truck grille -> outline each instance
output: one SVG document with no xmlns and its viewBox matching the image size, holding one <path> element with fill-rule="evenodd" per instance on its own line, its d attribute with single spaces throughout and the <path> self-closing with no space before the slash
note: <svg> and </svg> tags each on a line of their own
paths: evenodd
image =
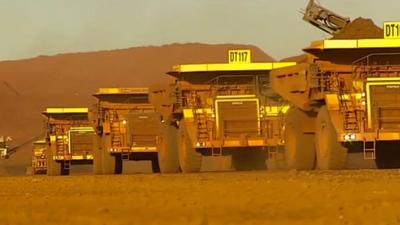
<svg viewBox="0 0 400 225">
<path fill-rule="evenodd" d="M 400 130 L 400 85 L 377 85 L 375 86 L 371 86 L 370 89 L 371 116 L 371 120 L 373 128 L 376 129 L 390 131 L 396 131 Z"/>
<path fill-rule="evenodd" d="M 95 135 L 92 131 L 91 133 L 71 132 L 70 135 L 70 148 L 72 155 L 81 154 L 84 152 L 91 152 L 93 149 L 94 143 L 94 135 Z"/>
<path fill-rule="evenodd" d="M 258 106 L 258 103 L 256 99 L 250 100 L 242 100 L 222 101 L 217 103 L 218 111 L 218 118 L 219 136 L 226 138 L 232 137 L 236 138 L 244 135 L 251 136 L 258 136 L 259 134 Z"/>
<path fill-rule="evenodd" d="M 131 147 L 152 147 L 156 146 L 156 137 L 157 137 L 160 120 L 160 115 L 157 113 L 133 113 L 128 115 L 128 121 L 129 127 L 128 133 L 129 143 L 131 143 Z"/>
</svg>

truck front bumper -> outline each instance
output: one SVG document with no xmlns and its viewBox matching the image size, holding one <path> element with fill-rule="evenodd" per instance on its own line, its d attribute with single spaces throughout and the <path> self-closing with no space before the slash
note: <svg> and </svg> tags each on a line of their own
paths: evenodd
<svg viewBox="0 0 400 225">
<path fill-rule="evenodd" d="M 338 136 L 339 142 L 349 142 L 370 141 L 400 141 L 400 131 L 398 132 L 386 132 L 380 131 L 382 132 L 374 132 L 354 133 L 340 133 Z"/>
<path fill-rule="evenodd" d="M 198 142 L 194 143 L 194 148 L 215 148 L 234 147 L 264 147 L 279 146 L 284 145 L 284 141 L 281 139 L 275 139 L 255 138 L 241 139 L 237 138 L 239 139 L 229 139 L 215 140 L 202 142 Z"/>
</svg>

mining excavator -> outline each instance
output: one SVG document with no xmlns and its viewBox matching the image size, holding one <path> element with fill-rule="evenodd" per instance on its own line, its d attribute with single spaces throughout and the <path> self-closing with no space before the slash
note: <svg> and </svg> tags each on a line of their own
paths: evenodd
<svg viewBox="0 0 400 225">
<path fill-rule="evenodd" d="M 308 22 L 320 29 L 332 35 L 339 33 L 345 26 L 351 22 L 350 17 L 344 17 L 318 4 L 317 4 L 315 0 L 310 0 L 304 12 L 301 12 L 304 14 L 303 19 Z"/>
<path fill-rule="evenodd" d="M 0 136 L 0 159 L 9 159 L 11 155 L 12 155 L 15 153 L 24 146 L 31 143 L 35 140 L 39 138 L 42 135 L 40 135 L 29 139 L 23 142 L 18 145 L 11 147 L 8 143 L 12 141 L 12 138 L 8 136 Z"/>
<path fill-rule="evenodd" d="M 5 158 L 9 158 L 10 152 L 10 148 L 8 144 L 9 141 L 11 141 L 11 138 L 10 137 L 0 136 L 0 158 L 4 159 Z"/>
</svg>

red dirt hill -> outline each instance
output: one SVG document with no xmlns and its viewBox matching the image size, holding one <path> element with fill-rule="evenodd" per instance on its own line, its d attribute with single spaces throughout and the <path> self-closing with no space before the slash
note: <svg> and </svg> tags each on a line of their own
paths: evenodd
<svg viewBox="0 0 400 225">
<path fill-rule="evenodd" d="M 40 134 L 43 130 L 44 120 L 40 113 L 47 107 L 52 106 L 64 107 L 69 106 L 92 106 L 95 102 L 91 95 L 100 87 L 116 87 L 147 86 L 155 84 L 168 82 L 168 76 L 164 74 L 176 64 L 192 63 L 227 62 L 227 50 L 232 49 L 252 49 L 252 61 L 269 61 L 274 60 L 258 48 L 251 45 L 236 45 L 230 44 L 212 45 L 192 43 L 194 44 L 174 44 L 157 47 L 140 47 L 125 49 L 84 53 L 61 54 L 54 56 L 41 56 L 36 58 L 14 61 L 6 61 L 0 62 L 0 100 L 2 104 L 0 111 L 0 135 L 9 135 L 14 139 L 11 145 L 16 145 Z M 0 160 L 0 175 L 2 170 L 13 173 L 23 173 L 26 167 L 30 162 L 30 154 L 31 145 L 28 145 L 8 160 Z"/>
</svg>

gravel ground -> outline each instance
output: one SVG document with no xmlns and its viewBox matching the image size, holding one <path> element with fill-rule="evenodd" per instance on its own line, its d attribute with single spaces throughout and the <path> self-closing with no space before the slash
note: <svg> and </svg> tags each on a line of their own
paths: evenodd
<svg viewBox="0 0 400 225">
<path fill-rule="evenodd" d="M 25 177 L 0 177 L 0 220 L 2 225 L 13 224 L 86 224 L 196 224 L 200 225 L 215 224 L 360 224 L 400 224 L 400 170 L 352 170 L 352 171 L 308 172 L 289 171 L 283 172 L 232 172 L 163 175 L 147 174 L 109 176 L 100 176 L 78 175 L 66 177 L 49 177 L 45 176 Z"/>
</svg>

